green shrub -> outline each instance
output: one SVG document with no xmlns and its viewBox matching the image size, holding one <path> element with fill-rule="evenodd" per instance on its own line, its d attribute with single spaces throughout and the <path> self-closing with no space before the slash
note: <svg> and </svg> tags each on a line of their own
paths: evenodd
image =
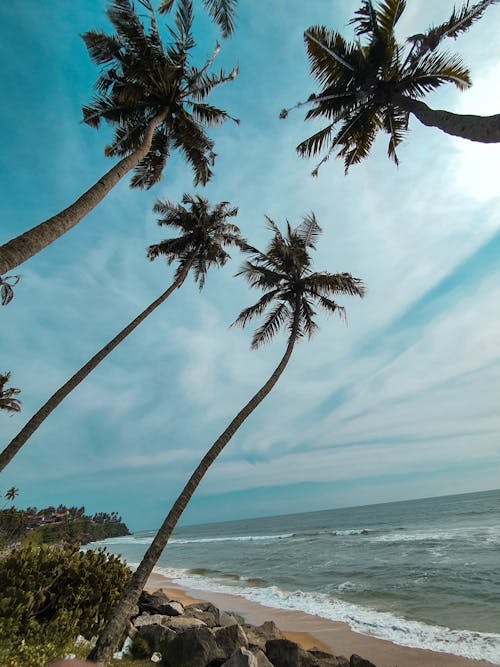
<svg viewBox="0 0 500 667">
<path fill-rule="evenodd" d="M 137 636 L 132 640 L 131 651 L 132 657 L 136 659 L 150 658 L 152 654 L 152 651 L 147 640 L 143 637 Z"/>
<path fill-rule="evenodd" d="M 118 558 L 101 551 L 82 552 L 76 547 L 38 546 L 28 545 L 22 548 L 17 548 L 0 561 L 0 665 L 16 665 L 15 659 L 21 665 L 41 665 L 65 652 L 74 652 L 72 647 L 78 634 L 90 637 L 98 633 L 108 618 L 130 576 L 130 572 Z M 43 655 L 39 663 L 34 661 L 34 655 Z"/>
</svg>

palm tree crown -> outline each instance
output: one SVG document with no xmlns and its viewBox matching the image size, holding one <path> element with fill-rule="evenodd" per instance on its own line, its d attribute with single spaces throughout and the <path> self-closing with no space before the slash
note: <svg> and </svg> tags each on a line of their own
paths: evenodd
<svg viewBox="0 0 500 667">
<path fill-rule="evenodd" d="M 234 323 L 243 327 L 253 318 L 268 313 L 262 325 L 255 331 L 251 345 L 252 349 L 256 349 L 267 342 L 277 334 L 280 329 L 287 328 L 290 336 L 295 342 L 304 336 L 311 337 L 317 328 L 314 318 L 316 312 L 313 306 L 317 306 L 329 313 L 336 313 L 345 318 L 345 310 L 331 298 L 335 295 L 356 295 L 362 297 L 365 291 L 362 281 L 346 273 L 313 272 L 311 268 L 312 261 L 309 250 L 315 248 L 315 242 L 321 231 L 313 213 L 304 217 L 303 222 L 294 229 L 287 223 L 286 233 L 282 234 L 276 224 L 268 217 L 268 223 L 273 235 L 266 252 L 262 252 L 247 244 L 242 249 L 253 257 L 245 263 L 237 275 L 242 275 L 251 286 L 263 290 L 264 294 L 257 303 L 243 310 Z"/>
<path fill-rule="evenodd" d="M 19 388 L 6 388 L 5 385 L 10 381 L 10 371 L 5 373 L 0 373 L 0 410 L 4 410 L 8 412 L 20 412 L 21 408 L 20 400 L 13 397 L 21 393 Z"/>
<path fill-rule="evenodd" d="M 409 111 L 413 111 L 407 102 L 416 100 L 445 83 L 452 83 L 462 91 L 471 85 L 469 70 L 457 55 L 436 49 L 446 37 L 456 37 L 480 18 L 488 6 L 498 0 L 481 0 L 470 7 L 468 2 L 460 11 L 454 10 L 449 20 L 420 34 L 410 37 L 401 45 L 395 38 L 395 28 L 406 7 L 406 0 L 380 0 L 376 8 L 371 0 L 364 0 L 351 21 L 357 37 L 356 42 L 348 42 L 337 32 L 318 25 L 308 28 L 304 35 L 312 75 L 320 85 L 320 92 L 311 94 L 307 101 L 295 105 L 312 104 L 305 119 L 326 118 L 329 124 L 298 145 L 297 150 L 301 156 L 308 157 L 322 152 L 327 146 L 327 152 L 314 170 L 316 176 L 319 166 L 326 161 L 335 150 L 339 149 L 337 156 L 344 159 L 345 171 L 366 157 L 379 130 L 389 134 L 388 156 L 398 164 L 397 149 L 408 128 Z M 280 112 L 283 119 L 289 110 Z"/>
<path fill-rule="evenodd" d="M 8 489 L 4 495 L 4 497 L 8 500 L 12 502 L 16 498 L 19 493 L 19 489 L 13 486 Z"/>
<path fill-rule="evenodd" d="M 197 69 L 189 64 L 189 52 L 195 45 L 191 32 L 193 17 L 191 0 L 179 0 L 174 19 L 175 27 L 169 29 L 170 41 L 168 45 L 163 44 L 150 0 L 137 0 L 149 13 L 150 20 L 149 31 L 145 28 L 134 8 L 132 0 L 114 0 L 106 12 L 116 32 L 110 36 L 100 31 L 87 31 L 83 37 L 92 60 L 104 68 L 96 83 L 97 94 L 90 105 L 83 107 L 84 122 L 97 128 L 102 119 L 116 127 L 113 142 L 106 149 L 107 156 L 121 156 L 129 154 L 142 144 L 148 127 L 156 117 L 160 121 L 155 129 L 150 150 L 136 167 L 131 183 L 132 187 L 149 188 L 159 180 L 171 149 L 179 149 L 194 171 L 194 183 L 206 184 L 212 174 L 210 167 L 214 164 L 213 141 L 206 135 L 204 127 L 220 124 L 231 117 L 224 111 L 208 104 L 204 100 L 215 87 L 237 77 L 237 67 L 228 74 L 221 71 L 217 74 L 210 73 L 209 69 L 219 50 L 219 44 L 203 67 Z"/>
<path fill-rule="evenodd" d="M 227 222 L 227 218 L 237 216 L 238 207 L 232 207 L 226 200 L 210 207 L 207 198 L 199 195 L 183 194 L 182 204 L 174 204 L 168 200 L 158 201 L 153 210 L 161 215 L 157 223 L 174 228 L 181 232 L 180 236 L 164 240 L 148 247 L 148 258 L 152 260 L 163 255 L 168 263 L 179 262 L 175 274 L 175 280 L 182 274 L 188 266 L 193 270 L 195 279 L 201 290 L 204 285 L 208 269 L 213 265 L 222 266 L 231 258 L 223 246 L 241 247 L 244 243 L 237 226 Z M 189 205 L 189 209 L 183 205 Z"/>
</svg>

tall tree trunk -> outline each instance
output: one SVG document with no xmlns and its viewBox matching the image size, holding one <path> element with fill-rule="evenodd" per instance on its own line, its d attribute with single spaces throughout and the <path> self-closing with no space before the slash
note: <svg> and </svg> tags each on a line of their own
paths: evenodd
<svg viewBox="0 0 500 667">
<path fill-rule="evenodd" d="M 51 413 L 64 399 L 74 389 L 131 333 L 160 305 L 168 298 L 173 291 L 181 286 L 187 276 L 193 260 L 190 260 L 176 281 L 118 334 L 111 340 L 82 367 L 63 385 L 53 394 L 26 424 L 18 434 L 13 438 L 0 455 L 0 472 L 4 469 L 25 443 Z"/>
<path fill-rule="evenodd" d="M 73 227 L 85 216 L 92 211 L 116 184 L 147 155 L 150 149 L 155 129 L 166 118 L 166 110 L 151 120 L 147 128 L 143 142 L 139 148 L 121 160 L 72 204 L 67 208 L 24 233 L 12 239 L 0 247 L 0 275 L 18 266 L 42 250 Z"/>
<path fill-rule="evenodd" d="M 402 109 L 413 114 L 421 123 L 427 126 L 435 127 L 450 135 L 456 136 L 477 142 L 486 143 L 500 143 L 500 114 L 489 116 L 467 115 L 456 114 L 448 111 L 432 109 L 422 101 L 407 97 L 397 92 L 390 96 L 392 102 Z"/>
<path fill-rule="evenodd" d="M 181 515 L 205 474 L 209 468 L 246 419 L 257 407 L 270 392 L 283 372 L 291 356 L 297 336 L 299 313 L 297 308 L 293 327 L 285 353 L 272 375 L 263 386 L 240 411 L 207 452 L 197 467 L 178 497 L 157 533 L 152 543 L 146 552 L 138 568 L 134 573 L 110 619 L 99 636 L 96 646 L 87 658 L 95 662 L 110 660 L 123 632 L 127 621 L 130 616 L 133 608 L 136 604 L 150 574 L 166 545 Z"/>
</svg>

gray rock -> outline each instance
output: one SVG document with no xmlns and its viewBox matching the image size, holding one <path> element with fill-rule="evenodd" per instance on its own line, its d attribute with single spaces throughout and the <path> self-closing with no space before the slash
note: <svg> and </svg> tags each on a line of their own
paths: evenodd
<svg viewBox="0 0 500 667">
<path fill-rule="evenodd" d="M 376 667 L 373 663 L 363 658 L 356 654 L 352 654 L 354 655 L 351 655 L 349 663 L 350 667 Z"/>
<path fill-rule="evenodd" d="M 224 658 L 210 629 L 206 627 L 199 628 L 191 628 L 177 635 L 164 649 L 162 653 L 164 661 L 169 667 L 206 667 L 211 663 L 217 663 L 221 664 Z"/>
<path fill-rule="evenodd" d="M 242 647 L 248 648 L 248 641 L 244 631 L 240 625 L 235 624 L 225 627 L 215 628 L 213 631 L 216 642 L 220 649 L 222 654 L 226 660 L 238 649 Z"/>
<path fill-rule="evenodd" d="M 317 663 L 315 659 L 306 651 L 297 644 L 287 639 L 273 639 L 266 642 L 266 654 L 268 658 L 275 667 L 316 667 Z"/>
<path fill-rule="evenodd" d="M 267 621 L 259 626 L 255 626 L 248 624 L 244 624 L 243 628 L 247 636 L 249 644 L 256 646 L 265 651 L 266 647 L 266 642 L 273 639 L 280 639 L 284 637 L 273 621 Z"/>
<path fill-rule="evenodd" d="M 171 641 L 177 634 L 171 629 L 162 625 L 154 623 L 154 624 L 145 625 L 138 628 L 137 635 L 138 636 L 146 640 L 152 652 L 157 652 L 160 650 L 160 646 L 165 642 Z"/>
<path fill-rule="evenodd" d="M 144 613 L 134 619 L 133 624 L 135 628 L 139 628 L 144 626 L 156 624 L 159 625 L 163 625 L 164 627 L 168 627 L 167 621 L 170 617 L 165 616 L 160 614 L 154 614 Z"/>
<path fill-rule="evenodd" d="M 221 614 L 220 610 L 211 603 L 207 602 L 201 602 L 189 605 L 185 608 L 184 613 L 185 616 L 191 618 L 195 618 L 202 621 L 209 627 L 221 626 L 220 617 Z"/>
<path fill-rule="evenodd" d="M 245 648 L 241 647 L 236 651 L 233 654 L 227 661 L 223 663 L 222 667 L 258 667 L 258 662 L 256 656 L 252 652 Z"/>
<path fill-rule="evenodd" d="M 317 649 L 313 649 L 308 651 L 309 655 L 313 657 L 319 667 L 350 667 L 349 660 L 344 656 L 336 656 L 326 652 Z"/>
<path fill-rule="evenodd" d="M 272 663 L 268 659 L 264 652 L 260 649 L 254 646 L 249 647 L 249 651 L 253 654 L 257 661 L 257 667 L 273 667 Z"/>
<path fill-rule="evenodd" d="M 225 627 L 223 626 L 231 625 L 236 623 L 243 626 L 246 622 L 244 617 L 239 614 L 235 612 L 229 611 L 220 611 L 219 625 Z"/>
<path fill-rule="evenodd" d="M 168 620 L 165 623 L 167 626 L 177 632 L 182 632 L 188 629 L 204 628 L 208 625 L 203 621 L 193 617 L 193 618 L 182 616 L 175 617 L 167 616 L 162 617 Z"/>
<path fill-rule="evenodd" d="M 169 603 L 169 598 L 160 588 L 152 593 L 143 590 L 138 601 L 138 606 L 141 613 L 145 611 L 152 613 L 159 613 L 159 606 Z"/>
<path fill-rule="evenodd" d="M 179 616 L 184 614 L 184 608 L 183 604 L 175 600 L 171 600 L 167 603 L 159 606 L 159 613 L 170 616 Z"/>
</svg>

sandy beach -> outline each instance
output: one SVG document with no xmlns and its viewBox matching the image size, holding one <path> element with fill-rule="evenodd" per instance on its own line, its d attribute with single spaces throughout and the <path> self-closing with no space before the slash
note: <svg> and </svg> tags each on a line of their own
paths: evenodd
<svg viewBox="0 0 500 667">
<path fill-rule="evenodd" d="M 161 588 L 172 598 L 187 604 L 201 600 L 209 601 L 221 608 L 239 613 L 252 624 L 260 624 L 268 620 L 273 620 L 286 636 L 306 648 L 316 647 L 336 654 L 349 656 L 355 653 L 371 661 L 378 667 L 491 667 L 492 663 L 465 658 L 445 653 L 406 647 L 384 640 L 353 632 L 346 623 L 332 621 L 301 612 L 282 610 L 263 606 L 242 597 L 194 589 L 183 589 L 166 577 L 158 573 L 153 573 L 148 582 L 148 590 Z"/>
</svg>

